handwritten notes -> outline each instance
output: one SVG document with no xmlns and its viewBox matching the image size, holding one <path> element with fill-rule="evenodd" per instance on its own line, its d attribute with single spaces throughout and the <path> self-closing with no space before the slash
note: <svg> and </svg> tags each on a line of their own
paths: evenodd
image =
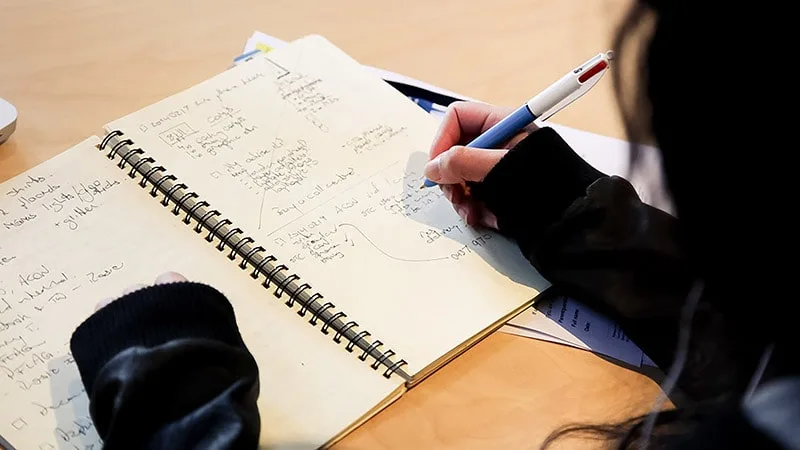
<svg viewBox="0 0 800 450">
<path fill-rule="evenodd" d="M 422 370 L 532 300 L 548 284 L 533 271 L 514 245 L 498 235 L 464 225 L 438 188 L 421 190 L 424 163 L 437 126 L 436 120 L 322 38 L 311 36 L 256 58 L 154 105 L 108 124 L 106 128 L 123 130 L 131 139 L 239 226 L 359 324 L 408 361 L 410 373 Z M 408 331 L 412 329 L 426 330 L 425 340 Z"/>
<path fill-rule="evenodd" d="M 71 330 L 90 314 L 97 299 L 116 294 L 120 282 L 130 281 L 136 270 L 130 267 L 141 255 L 126 252 L 125 243 L 118 246 L 119 250 L 94 253 L 87 248 L 96 236 L 112 236 L 115 225 L 108 218 L 120 213 L 119 196 L 123 190 L 122 172 L 111 168 L 111 164 L 100 156 L 90 140 L 45 164 L 0 185 L 0 333 L 0 392 L 5 407 L 0 412 L 0 435 L 19 448 L 50 449 L 101 449 L 101 443 L 88 412 L 87 399 L 68 345 Z"/>
<path fill-rule="evenodd" d="M 103 195 L 121 183 L 117 180 L 112 180 L 93 177 L 63 185 L 47 180 L 52 178 L 53 174 L 29 176 L 17 185 L 13 185 L 4 193 L 6 198 L 16 200 L 16 208 L 11 207 L 1 210 L 3 230 L 11 230 L 23 228 L 27 224 L 36 221 L 39 217 L 46 216 L 53 222 L 53 226 L 77 230 L 85 217 L 101 207 Z"/>
<path fill-rule="evenodd" d="M 425 223 L 434 205 L 441 207 L 443 195 L 439 189 L 418 189 L 423 178 L 418 171 L 410 170 L 398 175 L 389 168 L 346 192 L 282 228 L 273 230 L 269 235 L 276 249 L 287 247 L 296 252 L 289 259 L 294 262 L 310 259 L 323 264 L 341 260 L 347 255 L 364 250 L 377 252 L 390 260 L 408 262 L 458 261 L 489 246 L 495 234 L 471 229 L 453 214 L 448 214 L 444 221 Z M 414 234 L 408 236 L 412 242 L 403 241 L 399 246 L 394 242 L 384 242 L 387 236 L 382 231 L 364 231 L 375 229 L 380 230 L 381 224 L 388 220 L 399 223 L 417 218 L 422 222 Z M 288 205 L 273 206 L 280 213 L 300 210 L 303 205 L 294 202 Z M 318 185 L 309 195 L 314 196 L 336 181 Z M 409 242 L 414 250 L 408 251 Z M 394 175 L 390 177 L 382 176 L 388 173 Z M 344 175 L 338 174 L 339 179 L 344 179 Z"/>
<path fill-rule="evenodd" d="M 101 441 L 89 415 L 88 400 L 68 344 L 73 330 L 93 312 L 95 304 L 105 297 L 115 297 L 133 283 L 150 283 L 159 274 L 170 269 L 223 291 L 234 305 L 239 328 L 259 364 L 261 377 L 260 407 L 265 428 L 261 441 L 270 447 L 289 442 L 307 442 L 314 447 L 322 444 L 383 400 L 400 384 L 400 380 L 387 380 L 350 355 L 337 349 L 327 336 L 298 319 L 296 314 L 271 295 L 148 194 L 93 146 L 99 139 L 93 138 L 18 177 L 0 185 L 0 369 L 0 434 L 18 449 L 101 449 Z M 330 370 L 342 375 L 340 379 L 320 376 Z M 314 414 L 313 429 L 306 426 L 309 414 Z"/>
</svg>

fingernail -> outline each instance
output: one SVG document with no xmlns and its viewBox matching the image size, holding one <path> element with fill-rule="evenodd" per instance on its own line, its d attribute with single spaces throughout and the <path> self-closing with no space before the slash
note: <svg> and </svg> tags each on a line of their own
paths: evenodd
<svg viewBox="0 0 800 450">
<path fill-rule="evenodd" d="M 499 228 L 496 216 L 495 215 L 491 214 L 486 216 L 487 216 L 485 220 L 487 226 L 494 229 L 499 229 Z"/>
<path fill-rule="evenodd" d="M 95 307 L 95 312 L 111 303 L 114 299 L 115 298 L 107 297 L 98 302 Z"/>
<path fill-rule="evenodd" d="M 440 155 L 435 158 L 427 163 L 424 169 L 424 174 L 427 179 L 436 182 L 440 179 Z"/>
<path fill-rule="evenodd" d="M 137 291 L 146 287 L 144 284 L 134 284 L 129 286 L 123 290 L 122 295 L 126 295 Z"/>
<path fill-rule="evenodd" d="M 155 284 L 163 284 L 179 282 L 184 282 L 188 280 L 182 275 L 175 272 L 166 272 L 159 275 L 155 280 Z"/>
</svg>

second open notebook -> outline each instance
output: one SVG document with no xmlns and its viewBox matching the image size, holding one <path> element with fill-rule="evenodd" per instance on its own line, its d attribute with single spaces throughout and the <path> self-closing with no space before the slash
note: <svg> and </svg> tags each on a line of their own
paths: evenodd
<svg viewBox="0 0 800 450">
<path fill-rule="evenodd" d="M 513 243 L 496 234 L 467 227 L 437 189 L 420 190 L 427 153 L 437 128 L 436 120 L 320 36 L 310 36 L 233 68 L 187 90 L 108 124 L 94 157 L 110 168 L 116 165 L 132 178 L 116 195 L 129 216 L 114 238 L 158 243 L 106 249 L 127 254 L 126 267 L 148 265 L 140 274 L 188 267 L 185 275 L 218 288 L 231 299 L 246 343 L 258 361 L 261 374 L 262 441 L 266 447 L 301 445 L 322 446 L 336 441 L 441 366 L 531 304 L 548 283 L 536 274 Z M 78 308 L 66 321 L 53 341 L 65 342 L 90 310 Z M 105 221 L 101 229 L 123 219 L 106 208 L 74 219 Z M 77 381 L 74 369 L 48 380 L 54 392 Z M 61 156 L 60 170 L 67 170 L 87 153 L 79 148 Z M 103 281 L 110 291 L 142 280 L 119 277 L 117 282 Z M 130 194 L 165 208 L 139 209 Z"/>
</svg>

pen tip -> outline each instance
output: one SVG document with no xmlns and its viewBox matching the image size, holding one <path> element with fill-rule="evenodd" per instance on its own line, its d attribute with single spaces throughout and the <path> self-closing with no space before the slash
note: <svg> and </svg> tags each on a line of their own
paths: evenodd
<svg viewBox="0 0 800 450">
<path fill-rule="evenodd" d="M 426 178 L 420 187 L 420 189 L 423 189 L 435 186 L 438 184 Z"/>
<path fill-rule="evenodd" d="M 609 60 L 613 60 L 614 56 L 614 52 L 611 50 L 610 50 L 606 52 L 606 56 L 608 59 Z"/>
</svg>

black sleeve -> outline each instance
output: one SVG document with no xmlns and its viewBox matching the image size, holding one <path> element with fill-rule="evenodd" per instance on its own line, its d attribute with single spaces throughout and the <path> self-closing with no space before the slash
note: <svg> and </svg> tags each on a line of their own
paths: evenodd
<svg viewBox="0 0 800 450">
<path fill-rule="evenodd" d="M 554 290 L 578 300 L 618 322 L 633 341 L 664 371 L 670 368 L 675 353 L 681 312 L 694 278 L 683 246 L 676 218 L 641 201 L 633 187 L 625 179 L 598 172 L 573 151 L 552 128 L 543 128 L 532 133 L 510 151 L 481 182 L 472 186 L 471 194 L 497 216 L 500 231 L 516 241 L 524 254 L 536 269 L 553 284 Z M 688 363 L 680 383 L 682 390 L 693 397 L 713 395 L 716 390 L 745 385 L 752 371 L 731 370 L 737 346 L 728 340 L 730 332 L 720 314 L 710 308 L 707 302 L 701 302 L 694 319 L 693 360 Z M 720 375 L 715 379 L 708 367 L 713 367 Z"/>
<path fill-rule="evenodd" d="M 260 418 L 256 403 L 259 393 L 258 367 L 241 338 L 230 303 L 219 291 L 202 284 L 185 282 L 153 286 L 126 295 L 99 310 L 78 327 L 69 343 L 90 401 L 90 414 L 106 449 L 158 449 L 191 448 L 236 449 L 257 448 L 260 429 Z"/>
</svg>

